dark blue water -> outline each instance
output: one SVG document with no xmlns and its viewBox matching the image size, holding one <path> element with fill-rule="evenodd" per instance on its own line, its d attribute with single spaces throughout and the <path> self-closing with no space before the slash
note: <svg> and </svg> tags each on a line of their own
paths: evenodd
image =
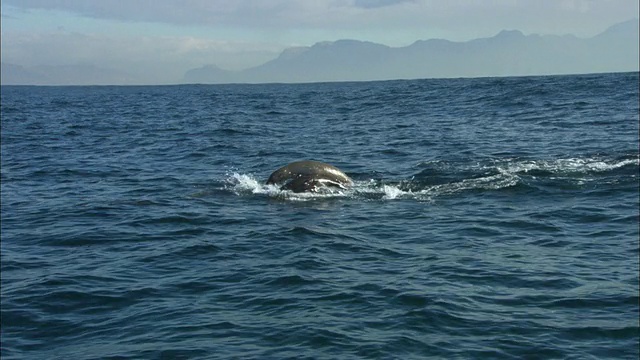
<svg viewBox="0 0 640 360">
<path fill-rule="evenodd" d="M 367 358 L 494 358 L 637 359 L 639 352 L 639 234 L 638 73 L 598 75 L 278 85 L 123 87 L 2 87 L 2 135 L 1 355 L 3 359 L 153 359 L 264 358 L 352 359 Z M 275 168 L 299 159 L 316 159 L 338 166 L 356 180 L 354 188 L 323 194 L 295 194 L 262 184 Z"/>
</svg>

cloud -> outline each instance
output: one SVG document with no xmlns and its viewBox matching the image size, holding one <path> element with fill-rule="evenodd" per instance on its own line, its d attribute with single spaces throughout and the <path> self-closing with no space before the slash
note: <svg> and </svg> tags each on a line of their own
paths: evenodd
<svg viewBox="0 0 640 360">
<path fill-rule="evenodd" d="M 121 1 L 89 0 L 2 0 L 3 5 L 24 10 L 55 10 L 68 12 L 91 18 L 133 22 L 151 22 L 187 26 L 203 26 L 215 28 L 270 29 L 293 31 L 300 29 L 356 29 L 360 28 L 433 29 L 444 29 L 452 33 L 474 28 L 476 32 L 491 28 L 492 33 L 506 27 L 517 28 L 526 32 L 554 32 L 558 29 L 567 29 L 561 32 L 584 32 L 597 33 L 610 24 L 626 20 L 638 13 L 638 0 L 628 0 L 465 0 L 315 0 L 311 1 L 287 0 L 125 0 Z"/>
<path fill-rule="evenodd" d="M 315 11 L 329 8 L 342 1 L 315 1 L 311 2 L 287 0 L 239 0 L 235 1 L 221 0 L 133 0 L 119 1 L 85 0 L 2 0 L 6 4 L 20 9 L 29 10 L 33 9 L 65 11 L 87 17 L 112 20 L 142 22 L 156 22 L 183 25 L 196 25 L 219 26 L 223 25 L 260 26 L 271 23 L 275 24 L 292 13 L 299 12 L 302 16 L 309 11 Z"/>
</svg>

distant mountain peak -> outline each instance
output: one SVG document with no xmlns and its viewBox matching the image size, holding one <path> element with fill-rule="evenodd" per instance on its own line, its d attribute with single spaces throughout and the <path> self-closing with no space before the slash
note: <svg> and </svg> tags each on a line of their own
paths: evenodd
<svg viewBox="0 0 640 360">
<path fill-rule="evenodd" d="M 319 41 L 321 42 L 317 42 L 311 47 L 323 47 L 330 46 L 335 42 L 331 41 Z"/>
<path fill-rule="evenodd" d="M 640 27 L 639 18 L 635 18 L 630 20 L 610 26 L 602 33 L 598 35 L 598 37 L 614 35 L 620 34 L 633 35 L 638 36 L 639 31 Z"/>
<path fill-rule="evenodd" d="M 341 39 L 333 41 L 323 41 L 315 43 L 314 45 L 310 47 L 311 49 L 326 48 L 344 48 L 365 47 L 369 47 L 388 48 L 388 46 L 381 44 L 368 41 L 357 40 L 353 39 Z"/>
<path fill-rule="evenodd" d="M 310 48 L 306 46 L 298 46 L 294 47 L 291 47 L 284 50 L 282 52 L 278 58 L 281 59 L 285 59 L 283 60 L 294 58 L 308 51 Z"/>
<path fill-rule="evenodd" d="M 520 39 L 525 37 L 525 36 L 521 31 L 517 30 L 503 30 L 498 33 L 498 34 L 494 36 L 494 38 L 499 39 L 505 39 L 509 40 L 514 39 Z"/>
</svg>

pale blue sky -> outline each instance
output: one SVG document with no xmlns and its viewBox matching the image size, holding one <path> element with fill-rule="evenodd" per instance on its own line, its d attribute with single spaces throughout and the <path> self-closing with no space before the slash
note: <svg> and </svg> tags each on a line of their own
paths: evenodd
<svg viewBox="0 0 640 360">
<path fill-rule="evenodd" d="M 459 41 L 492 36 L 504 29 L 518 29 L 527 34 L 572 34 L 582 37 L 591 37 L 605 30 L 610 25 L 638 17 L 638 0 L 297 0 L 6 0 L 2 0 L 2 61 L 24 65 L 88 63 L 133 71 L 159 72 L 157 76 L 176 76 L 191 68 L 213 63 L 228 69 L 239 69 L 257 65 L 274 57 L 286 47 L 304 45 L 347 38 L 371 41 L 392 46 L 406 46 L 419 39 L 440 38 Z"/>
</svg>

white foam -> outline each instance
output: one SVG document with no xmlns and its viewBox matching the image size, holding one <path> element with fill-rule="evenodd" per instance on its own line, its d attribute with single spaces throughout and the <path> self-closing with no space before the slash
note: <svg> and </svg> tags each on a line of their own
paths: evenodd
<svg viewBox="0 0 640 360">
<path fill-rule="evenodd" d="M 306 201 L 321 198 L 342 197 L 350 194 L 347 190 L 339 188 L 329 187 L 321 187 L 318 192 L 313 192 L 295 193 L 289 190 L 281 190 L 278 185 L 267 185 L 258 180 L 253 175 L 234 173 L 230 173 L 225 181 L 228 185 L 224 187 L 237 195 L 247 195 L 256 194 L 296 201 Z"/>
<path fill-rule="evenodd" d="M 447 195 L 473 189 L 498 189 L 515 185 L 518 181 L 518 177 L 514 175 L 499 174 L 482 178 L 472 179 L 467 179 L 452 183 L 431 186 L 417 191 L 403 189 L 402 183 L 390 184 L 382 184 L 374 180 L 360 181 L 354 182 L 353 186 L 346 188 L 322 187 L 316 192 L 295 193 L 288 190 L 282 190 L 276 185 L 264 185 L 253 176 L 247 174 L 231 173 L 226 180 L 228 185 L 224 187 L 237 195 L 261 195 L 291 201 L 305 201 L 334 198 L 346 198 L 370 200 L 390 200 L 411 199 L 419 201 L 431 201 L 436 196 Z"/>
<path fill-rule="evenodd" d="M 515 186 L 520 180 L 519 176 L 509 173 L 502 173 L 485 177 L 470 179 L 466 179 L 456 182 L 432 186 L 420 192 L 422 194 L 435 196 L 436 195 L 448 195 L 460 192 L 477 189 L 494 190 Z"/>
<path fill-rule="evenodd" d="M 410 191 L 406 192 L 401 190 L 397 187 L 395 186 L 385 185 L 382 187 L 382 191 L 384 194 L 383 199 L 390 200 L 392 200 L 412 193 Z"/>
<path fill-rule="evenodd" d="M 640 159 L 628 159 L 620 161 L 605 161 L 601 159 L 593 158 L 565 158 L 567 159 L 543 160 L 530 160 L 526 161 L 508 160 L 506 164 L 497 166 L 499 171 L 504 171 L 508 173 L 527 172 L 538 170 L 547 171 L 554 173 L 571 172 L 601 172 L 613 170 L 632 164 L 640 165 Z"/>
<path fill-rule="evenodd" d="M 267 194 L 275 192 L 280 190 L 274 185 L 267 185 L 263 184 L 257 180 L 252 175 L 233 173 L 228 176 L 226 182 L 230 185 L 226 188 L 239 195 L 242 194 Z"/>
<path fill-rule="evenodd" d="M 335 198 L 345 198 L 367 200 L 382 200 L 386 201 L 410 199 L 420 201 L 431 201 L 438 196 L 446 196 L 466 191 L 481 190 L 498 190 L 514 186 L 523 181 L 528 181 L 524 178 L 529 172 L 538 170 L 551 172 L 549 179 L 578 181 L 578 185 L 592 180 L 588 173 L 608 171 L 632 164 L 639 165 L 639 158 L 620 160 L 605 160 L 597 158 L 566 158 L 562 159 L 542 160 L 503 159 L 488 163 L 477 163 L 463 170 L 469 170 L 477 176 L 437 185 L 423 185 L 413 179 L 399 182 L 382 182 L 378 180 L 363 180 L 355 181 L 352 186 L 344 187 L 320 187 L 317 192 L 294 193 L 288 190 L 282 190 L 276 185 L 266 185 L 251 174 L 229 173 L 224 188 L 238 195 L 252 195 L 257 194 L 289 201 L 305 201 Z M 455 169 L 450 170 L 455 173 Z"/>
</svg>

